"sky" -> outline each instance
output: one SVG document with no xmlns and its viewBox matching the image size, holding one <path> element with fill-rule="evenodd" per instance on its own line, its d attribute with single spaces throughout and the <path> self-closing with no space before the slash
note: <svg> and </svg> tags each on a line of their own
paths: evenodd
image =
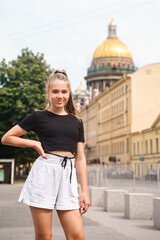
<svg viewBox="0 0 160 240">
<path fill-rule="evenodd" d="M 71 86 L 73 91 L 79 86 L 81 79 L 85 86 L 85 82 L 84 78 L 87 74 L 87 70 L 91 64 L 93 55 L 96 48 L 99 44 L 107 38 L 108 34 L 108 25 L 112 18 L 113 18 L 117 26 L 117 37 L 127 45 L 132 54 L 133 60 L 136 67 L 140 68 L 148 64 L 160 62 L 160 1 L 158 0 L 78 0 L 0 0 L 0 62 L 4 57 L 7 62 L 17 58 L 17 56 L 21 54 L 21 50 L 27 47 L 35 53 L 43 53 L 46 61 L 52 68 L 59 69 L 65 69 L 71 82 Z"/>
</svg>

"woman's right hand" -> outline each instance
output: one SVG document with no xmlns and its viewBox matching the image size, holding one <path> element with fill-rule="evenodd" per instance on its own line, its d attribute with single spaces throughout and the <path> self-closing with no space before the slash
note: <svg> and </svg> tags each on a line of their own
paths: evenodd
<svg viewBox="0 0 160 240">
<path fill-rule="evenodd" d="M 42 157 L 47 159 L 48 158 L 44 151 L 42 147 L 41 142 L 33 140 L 34 141 L 33 146 L 33 148 L 40 154 L 38 155 L 42 155 Z"/>
</svg>

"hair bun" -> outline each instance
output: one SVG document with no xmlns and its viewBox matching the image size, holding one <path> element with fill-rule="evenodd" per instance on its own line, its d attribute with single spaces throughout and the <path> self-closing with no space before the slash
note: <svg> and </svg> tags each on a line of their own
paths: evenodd
<svg viewBox="0 0 160 240">
<path fill-rule="evenodd" d="M 56 74 L 60 73 L 65 75 L 66 77 L 67 75 L 67 74 L 65 70 L 63 70 L 65 69 L 61 70 L 58 69 L 54 71 L 54 74 Z"/>
</svg>

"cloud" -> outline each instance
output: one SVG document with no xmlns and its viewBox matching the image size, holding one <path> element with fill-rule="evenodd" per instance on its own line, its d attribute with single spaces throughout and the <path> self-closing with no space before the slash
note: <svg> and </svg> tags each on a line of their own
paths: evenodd
<svg viewBox="0 0 160 240">
<path fill-rule="evenodd" d="M 48 63 L 52 65 L 53 68 L 64 69 L 66 70 L 69 76 L 71 83 L 72 89 L 74 90 L 78 86 L 80 81 L 86 74 L 87 63 L 85 58 L 76 54 L 77 53 L 71 52 L 63 52 L 63 49 L 58 49 L 45 57 Z"/>
</svg>

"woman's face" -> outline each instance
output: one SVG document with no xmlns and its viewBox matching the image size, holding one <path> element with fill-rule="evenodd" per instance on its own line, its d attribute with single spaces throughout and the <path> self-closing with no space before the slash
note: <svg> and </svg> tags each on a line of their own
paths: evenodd
<svg viewBox="0 0 160 240">
<path fill-rule="evenodd" d="M 70 94 L 70 93 L 68 85 L 66 81 L 55 79 L 57 80 L 54 80 L 51 84 L 49 91 L 46 90 L 46 94 L 47 94 L 52 107 L 57 107 L 55 108 L 59 107 L 58 108 L 60 107 L 62 108 L 67 104 Z"/>
</svg>

